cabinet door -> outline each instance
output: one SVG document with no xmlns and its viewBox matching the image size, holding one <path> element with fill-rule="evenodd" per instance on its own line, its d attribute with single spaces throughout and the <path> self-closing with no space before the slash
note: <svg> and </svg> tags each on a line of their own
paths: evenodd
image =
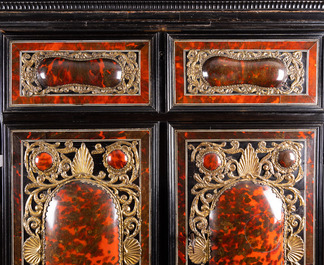
<svg viewBox="0 0 324 265">
<path fill-rule="evenodd" d="M 315 193 L 319 177 L 317 173 L 317 144 L 319 139 L 318 130 L 314 128 L 300 129 L 291 130 L 287 129 L 229 130 L 175 130 L 176 170 L 177 197 L 176 202 L 178 250 L 176 264 L 314 264 L 314 242 L 316 235 Z"/>
<path fill-rule="evenodd" d="M 151 204 L 150 193 L 152 182 L 152 128 L 137 129 L 72 130 L 13 130 L 9 133 L 11 138 L 12 188 L 12 207 L 14 258 L 13 264 L 150 264 L 150 212 Z"/>
</svg>

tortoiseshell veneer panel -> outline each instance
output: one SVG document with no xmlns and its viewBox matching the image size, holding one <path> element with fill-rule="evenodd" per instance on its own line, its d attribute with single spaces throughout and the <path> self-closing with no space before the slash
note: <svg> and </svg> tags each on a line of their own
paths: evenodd
<svg viewBox="0 0 324 265">
<path fill-rule="evenodd" d="M 105 130 L 50 130 L 12 131 L 11 135 L 12 143 L 12 189 L 13 253 L 15 265 L 40 264 L 55 265 L 72 264 L 150 264 L 150 210 L 151 168 L 150 163 L 151 151 L 150 147 L 151 129 L 132 129 L 122 130 L 109 129 Z"/>
<path fill-rule="evenodd" d="M 173 78 L 174 84 L 172 93 L 174 105 L 189 106 L 201 105 L 214 106 L 227 104 L 261 105 L 265 104 L 290 105 L 294 104 L 303 105 L 316 105 L 318 101 L 317 83 L 318 77 L 318 54 L 319 44 L 318 40 L 248 40 L 244 41 L 234 40 L 174 40 L 174 53 Z"/>
<path fill-rule="evenodd" d="M 134 41 L 37 41 L 33 42 L 21 41 L 11 41 L 10 46 L 10 91 L 9 106 L 16 107 L 48 106 L 103 105 L 151 105 L 150 94 L 150 49 L 151 44 L 149 40 Z"/>
<path fill-rule="evenodd" d="M 250 264 L 308 264 L 314 264 L 314 252 L 315 224 L 314 211 L 315 189 L 315 177 L 317 131 L 313 129 L 279 130 L 259 130 L 176 130 L 176 150 L 178 195 L 177 200 L 177 216 L 178 224 L 177 231 L 178 241 L 177 264 L 207 264 L 211 265 Z"/>
</svg>

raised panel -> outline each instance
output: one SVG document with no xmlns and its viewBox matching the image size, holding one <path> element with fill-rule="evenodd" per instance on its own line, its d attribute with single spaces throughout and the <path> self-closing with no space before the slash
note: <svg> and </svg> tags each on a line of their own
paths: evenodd
<svg viewBox="0 0 324 265">
<path fill-rule="evenodd" d="M 150 192 L 151 183 L 150 148 L 151 129 L 117 130 L 108 130 L 33 131 L 12 131 L 13 160 L 12 165 L 13 203 L 13 244 L 14 264 L 150 264 L 150 209 L 151 205 Z"/>
<path fill-rule="evenodd" d="M 177 191 L 177 233 L 178 241 L 177 264 L 314 264 L 315 214 L 314 210 L 316 174 L 316 151 L 317 131 L 313 129 L 294 130 L 176 130 Z"/>
<path fill-rule="evenodd" d="M 150 40 L 136 40 L 134 41 L 10 41 L 10 65 L 9 69 L 10 81 L 9 88 L 10 92 L 9 99 L 9 107 L 30 107 L 92 105 L 97 106 L 103 105 L 112 106 L 151 106 L 151 83 L 150 79 L 151 69 L 150 55 L 151 45 Z"/>
<path fill-rule="evenodd" d="M 239 40 L 223 39 L 215 40 L 173 39 L 173 82 L 172 93 L 174 106 L 202 106 L 215 107 L 225 105 L 238 106 L 236 105 L 255 106 L 267 105 L 272 106 L 292 106 L 297 104 L 301 106 L 317 105 L 319 101 L 317 87 L 318 80 L 319 40 L 315 39 L 285 40 L 280 39 L 264 40 Z"/>
</svg>

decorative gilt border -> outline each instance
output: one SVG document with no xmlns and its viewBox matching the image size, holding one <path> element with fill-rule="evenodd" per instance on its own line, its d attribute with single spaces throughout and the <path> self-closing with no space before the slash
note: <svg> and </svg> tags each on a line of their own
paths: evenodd
<svg viewBox="0 0 324 265">
<path fill-rule="evenodd" d="M 304 257 L 304 242 L 300 235 L 303 232 L 305 224 L 305 218 L 296 213 L 297 205 L 304 206 L 305 202 L 299 190 L 295 188 L 295 184 L 304 178 L 304 173 L 301 160 L 301 151 L 304 146 L 300 143 L 286 141 L 279 143 L 271 142 L 272 147 L 268 147 L 265 141 L 258 142 L 258 148 L 254 149 L 250 142 L 244 150 L 238 141 L 235 140 L 230 143 L 232 148 L 225 148 L 227 145 L 226 141 L 220 144 L 209 142 L 202 142 L 196 148 L 192 144 L 188 145 L 188 149 L 192 150 L 191 157 L 191 162 L 195 163 L 200 173 L 195 173 L 193 177 L 197 182 L 191 190 L 191 194 L 194 195 L 190 208 L 189 225 L 191 232 L 191 236 L 188 246 L 188 254 L 191 261 L 196 264 L 204 264 L 208 262 L 210 258 L 210 230 L 208 222 L 209 214 L 216 206 L 217 201 L 224 191 L 231 188 L 241 181 L 247 180 L 270 187 L 275 194 L 283 201 L 285 215 L 284 248 L 286 264 L 299 265 L 299 261 Z M 212 152 L 217 154 L 221 161 L 220 165 L 214 170 L 209 170 L 204 167 L 203 163 L 203 159 L 205 155 Z M 284 167 L 278 162 L 278 158 L 280 151 L 291 150 L 295 157 L 295 162 L 288 167 Z M 233 155 L 236 154 L 241 154 L 239 160 L 227 155 Z M 261 160 L 257 155 L 262 155 Z"/>
<path fill-rule="evenodd" d="M 24 258 L 29 264 L 36 265 L 40 263 L 45 264 L 45 219 L 47 208 L 51 200 L 55 195 L 59 188 L 73 181 L 79 181 L 95 185 L 108 192 L 114 201 L 116 209 L 118 213 L 119 231 L 119 264 L 137 264 L 141 257 L 141 245 L 137 238 L 141 229 L 141 215 L 140 198 L 141 194 L 140 187 L 134 182 L 139 178 L 140 160 L 137 149 L 138 141 L 129 142 L 125 141 L 118 141 L 103 147 L 100 143 L 96 144 L 95 149 L 91 153 L 83 142 L 80 148 L 73 147 L 73 141 L 67 140 L 64 148 L 59 148 L 62 143 L 58 142 L 53 144 L 42 141 L 38 141 L 33 143 L 24 143 L 26 149 L 24 157 L 24 162 L 27 173 L 27 177 L 31 182 L 26 185 L 24 190 L 25 194 L 29 195 L 25 205 L 23 220 L 25 231 L 29 236 L 25 241 L 23 247 L 23 254 Z M 117 171 L 110 167 L 105 162 L 107 155 L 114 150 L 121 150 L 127 155 L 127 164 L 122 168 Z M 51 167 L 43 171 L 37 168 L 35 161 L 37 155 L 44 152 L 50 155 L 53 161 Z M 93 154 L 102 154 L 103 163 L 106 168 L 108 175 L 101 170 L 97 176 L 93 175 L 94 165 Z M 67 157 L 66 154 L 75 153 L 73 160 Z"/>
<path fill-rule="evenodd" d="M 61 93 L 68 94 L 70 91 L 78 94 L 121 94 L 132 95 L 140 93 L 140 68 L 137 61 L 139 52 L 130 51 L 126 52 L 115 51 L 111 52 L 83 52 L 79 51 L 75 52 L 67 51 L 39 51 L 31 52 L 21 52 L 20 88 L 22 94 L 20 95 L 29 97 L 34 96 L 57 94 Z M 79 84 L 70 84 L 52 87 L 42 88 L 37 78 L 37 70 L 42 60 L 46 58 L 54 58 L 57 57 L 77 61 L 86 61 L 96 59 L 110 59 L 116 61 L 121 66 L 122 70 L 121 82 L 117 85 L 113 87 L 108 87 L 104 88 L 95 86 Z"/>
<path fill-rule="evenodd" d="M 290 94 L 300 94 L 303 92 L 303 88 L 305 72 L 302 60 L 302 52 L 300 51 L 291 52 L 267 51 L 235 51 L 225 49 L 227 50 L 189 50 L 187 54 L 187 62 L 186 66 L 187 78 L 187 86 L 186 93 L 191 95 L 204 94 L 231 94 L 235 93 L 244 94 L 271 95 Z M 232 59 L 241 60 L 254 60 L 268 58 L 273 58 L 281 60 L 286 67 L 287 75 L 292 82 L 290 86 L 286 84 L 279 88 L 271 87 L 262 87 L 255 85 L 248 84 L 225 86 L 216 86 L 212 87 L 203 76 L 202 66 L 209 58 L 218 56 L 227 57 Z"/>
</svg>

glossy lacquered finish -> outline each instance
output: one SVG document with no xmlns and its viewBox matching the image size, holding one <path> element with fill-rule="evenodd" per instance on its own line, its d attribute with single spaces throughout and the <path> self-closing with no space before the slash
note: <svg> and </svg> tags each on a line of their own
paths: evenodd
<svg viewBox="0 0 324 265">
<path fill-rule="evenodd" d="M 79 181 L 75 181 L 65 185 L 59 189 L 50 201 L 47 209 L 45 221 L 45 261 L 46 265 L 73 264 L 119 264 L 119 251 L 120 237 L 117 206 L 108 192 L 90 183 L 83 183 Z"/>
<path fill-rule="evenodd" d="M 39 65 L 37 71 L 37 77 L 42 87 L 52 86 L 50 87 L 75 84 L 103 87 L 115 87 L 121 82 L 122 76 L 122 68 L 116 61 L 109 59 L 98 59 L 86 61 L 74 61 L 61 58 L 48 58 L 42 60 Z"/>
<path fill-rule="evenodd" d="M 285 264 L 283 242 L 285 233 L 284 226 L 284 215 L 283 202 L 269 187 L 248 181 L 242 181 L 233 187 L 225 191 L 219 198 L 215 208 L 209 215 L 209 220 L 211 231 L 211 256 L 210 265 L 221 264 L 227 265 L 238 264 L 262 264 L 266 265 L 275 264 Z"/>
<path fill-rule="evenodd" d="M 202 66 L 202 72 L 203 76 L 210 85 L 211 86 L 226 86 L 242 84 L 246 84 L 255 85 L 263 87 L 281 87 L 287 78 L 287 70 L 283 62 L 278 59 L 267 58 L 252 60 L 237 60 L 230 58 L 218 56 L 220 57 L 212 57 L 206 60 Z"/>
</svg>

